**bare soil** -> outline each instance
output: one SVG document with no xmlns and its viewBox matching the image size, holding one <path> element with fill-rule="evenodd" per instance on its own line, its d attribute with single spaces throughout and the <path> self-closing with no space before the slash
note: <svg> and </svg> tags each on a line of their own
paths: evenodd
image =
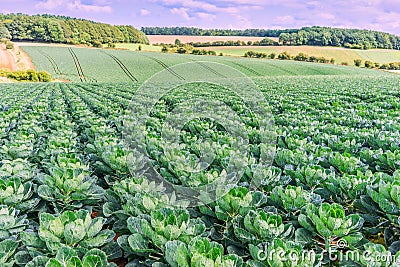
<svg viewBox="0 0 400 267">
<path fill-rule="evenodd" d="M 4 44 L 0 44 L 0 68 L 2 69 L 6 69 L 12 71 L 13 71 L 17 70 L 17 66 L 16 66 L 14 58 L 12 52 L 9 50 L 7 50 Z"/>
<path fill-rule="evenodd" d="M 34 70 L 36 68 L 35 67 L 30 58 L 23 50 L 22 51 L 18 45 L 19 44 L 14 44 L 14 49 L 10 50 L 7 50 L 4 44 L 0 44 L 0 69 L 6 69 L 10 71 L 26 70 L 30 69 Z"/>
<path fill-rule="evenodd" d="M 14 83 L 14 81 L 5 77 L 0 77 L 0 83 Z"/>
</svg>

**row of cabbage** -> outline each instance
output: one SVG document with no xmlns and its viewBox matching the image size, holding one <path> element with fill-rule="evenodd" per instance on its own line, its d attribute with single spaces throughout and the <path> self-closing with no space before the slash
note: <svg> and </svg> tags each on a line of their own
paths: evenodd
<svg viewBox="0 0 400 267">
<path fill-rule="evenodd" d="M 130 170 L 143 166 L 143 159 L 134 155 L 122 137 L 123 119 L 137 86 L 126 84 L 69 85 L 59 84 L 44 86 L 25 85 L 9 87 L 2 86 L 1 111 L 0 222 L 0 263 L 4 266 L 167 266 L 315 266 L 321 265 L 362 266 L 398 266 L 400 242 L 400 217 L 399 81 L 392 78 L 329 78 L 257 80 L 272 108 L 277 132 L 277 151 L 272 166 L 260 168 L 250 164 L 259 161 L 261 156 L 260 132 L 252 116 L 235 96 L 220 90 L 211 95 L 229 105 L 238 113 L 252 134 L 250 159 L 244 162 L 245 173 L 239 183 L 222 198 L 201 207 L 188 208 L 177 205 L 172 198 L 164 195 L 162 186 L 148 181 L 142 176 L 132 176 Z M 144 132 L 147 137 L 145 145 L 157 169 L 169 182 L 186 186 L 194 186 L 214 181 L 224 175 L 227 159 L 232 156 L 230 149 L 235 141 L 222 127 L 210 120 L 194 120 L 181 130 L 182 146 L 172 148 L 161 138 L 162 123 L 168 113 L 188 96 L 188 92 L 179 90 L 159 100 Z M 200 148 L 196 140 L 207 135 L 217 153 L 216 161 L 197 176 L 188 175 L 185 166 L 192 164 L 193 157 Z M 208 87 L 196 86 L 195 95 L 210 96 Z M 252 179 L 262 181 L 256 190 L 249 188 Z M 345 257 L 351 252 L 362 257 Z"/>
</svg>

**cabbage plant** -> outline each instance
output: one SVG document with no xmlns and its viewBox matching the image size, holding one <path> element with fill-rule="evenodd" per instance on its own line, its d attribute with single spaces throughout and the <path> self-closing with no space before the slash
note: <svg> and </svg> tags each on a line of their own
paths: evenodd
<svg viewBox="0 0 400 267">
<path fill-rule="evenodd" d="M 152 252 L 157 253 L 160 251 L 164 251 L 166 242 L 173 240 L 178 240 L 187 243 L 195 237 L 200 236 L 205 232 L 206 228 L 203 221 L 200 219 L 191 219 L 189 213 L 184 209 L 160 208 L 151 212 L 150 216 L 130 217 L 127 222 L 127 225 L 132 235 L 123 235 L 118 238 L 118 244 L 129 253 L 129 252 L 141 255 Z"/>
<path fill-rule="evenodd" d="M 39 227 L 38 232 L 27 231 L 21 235 L 22 242 L 27 248 L 27 252 L 32 256 L 43 255 L 47 256 L 56 254 L 58 250 L 64 246 L 75 248 L 80 254 L 84 253 L 93 248 L 101 248 L 113 240 L 115 234 L 112 230 L 104 229 L 105 219 L 101 217 L 91 218 L 90 212 L 86 210 L 80 210 L 76 212 L 66 211 L 58 215 L 54 215 L 47 213 L 41 213 L 39 217 Z"/>
<path fill-rule="evenodd" d="M 371 198 L 374 202 L 376 202 L 379 207 L 386 215 L 390 220 L 399 225 L 400 225 L 400 180 L 394 179 L 391 181 L 386 181 L 382 180 L 377 184 L 373 186 L 367 186 L 367 193 Z"/>
<path fill-rule="evenodd" d="M 28 226 L 30 222 L 26 219 L 26 215 L 19 215 L 19 211 L 11 207 L 4 205 L 0 205 L 0 240 L 17 240 L 21 232 L 25 230 Z"/>
<path fill-rule="evenodd" d="M 31 261 L 26 264 L 26 267 L 43 267 L 41 266 L 50 267 L 110 267 L 117 265 L 107 262 L 107 255 L 102 251 L 98 249 L 92 249 L 88 251 L 82 256 L 80 257 L 76 251 L 72 248 L 65 246 L 60 248 L 55 256 L 51 258 L 44 256 L 39 256 L 35 258 Z"/>
<path fill-rule="evenodd" d="M 234 254 L 224 254 L 224 248 L 221 244 L 211 241 L 206 238 L 200 237 L 192 240 L 187 244 L 178 240 L 166 242 L 165 259 L 168 264 L 164 266 L 181 267 L 203 266 L 212 267 L 241 267 L 243 264 L 243 260 L 238 256 Z"/>
<path fill-rule="evenodd" d="M 299 224 L 314 235 L 319 235 L 325 240 L 325 248 L 328 249 L 333 244 L 340 239 L 345 240 L 348 245 L 353 245 L 362 240 L 363 236 L 360 230 L 365 220 L 358 214 L 352 214 L 346 216 L 344 208 L 340 205 L 335 203 L 333 204 L 323 203 L 318 206 L 309 203 L 306 207 L 305 213 L 299 215 L 298 220 Z"/>
<path fill-rule="evenodd" d="M 277 238 L 287 238 L 291 236 L 294 232 L 293 226 L 289 223 L 284 223 L 280 215 L 269 212 L 265 212 L 262 210 L 251 210 L 243 217 L 238 217 L 234 220 L 234 224 L 233 229 L 235 235 L 241 242 L 247 243 L 258 244 L 264 242 L 271 241 Z"/>
<path fill-rule="evenodd" d="M 26 212 L 32 210 L 39 202 L 39 198 L 33 196 L 35 188 L 35 186 L 32 182 L 28 181 L 29 182 L 22 183 L 20 178 L 15 177 L 7 180 L 0 180 L 0 203 L 8 206 L 13 207 L 22 212 Z"/>
</svg>

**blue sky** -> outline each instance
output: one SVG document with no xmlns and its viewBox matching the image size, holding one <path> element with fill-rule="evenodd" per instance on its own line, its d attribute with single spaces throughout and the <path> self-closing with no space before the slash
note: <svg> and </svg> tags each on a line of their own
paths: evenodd
<svg viewBox="0 0 400 267">
<path fill-rule="evenodd" d="M 32 14 L 44 13 L 64 15 L 89 19 L 114 24 L 126 24 L 138 27 L 145 26 L 192 26 L 206 28 L 232 28 L 236 29 L 255 28 L 293 28 L 317 25 L 323 26 L 346 27 L 380 30 L 400 35 L 400 0 L 336 0 L 326 1 L 304 0 L 173 0 L 87 0 L 0 0 L 0 12 L 5 13 L 16 12 Z"/>
</svg>

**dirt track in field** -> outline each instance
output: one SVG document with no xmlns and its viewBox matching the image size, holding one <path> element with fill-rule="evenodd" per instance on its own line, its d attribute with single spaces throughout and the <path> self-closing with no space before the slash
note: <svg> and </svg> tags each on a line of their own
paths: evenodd
<svg viewBox="0 0 400 267">
<path fill-rule="evenodd" d="M 0 44 L 0 69 L 6 69 L 12 71 L 18 70 L 17 69 L 17 68 L 15 60 L 12 53 L 8 50 L 6 48 L 4 44 Z"/>
<path fill-rule="evenodd" d="M 35 69 L 35 67 L 30 58 L 17 44 L 14 44 L 14 49 L 11 50 L 7 50 L 4 44 L 0 44 L 0 69 L 6 69 L 10 71 L 24 70 Z"/>
<path fill-rule="evenodd" d="M 18 70 L 26 70 L 30 69 L 35 70 L 35 67 L 30 57 L 21 49 L 20 48 L 18 44 L 14 44 L 15 46 L 15 52 L 17 60 L 17 66 Z"/>
</svg>

